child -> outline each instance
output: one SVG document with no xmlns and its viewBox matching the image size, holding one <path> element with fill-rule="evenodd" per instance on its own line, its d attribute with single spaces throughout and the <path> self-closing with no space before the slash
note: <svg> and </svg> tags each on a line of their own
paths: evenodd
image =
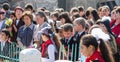
<svg viewBox="0 0 120 62">
<path fill-rule="evenodd" d="M 81 39 L 81 44 L 80 42 L 81 48 L 81 53 L 88 58 L 86 58 L 86 62 L 92 62 L 90 61 L 95 62 L 114 62 L 114 60 L 112 54 L 109 52 L 112 52 L 108 49 L 110 49 L 106 43 L 101 39 L 100 39 L 97 41 L 95 37 L 90 34 L 86 34 L 88 35 L 84 35 Z"/>
<path fill-rule="evenodd" d="M 55 60 L 56 59 L 58 58 L 54 56 L 58 56 L 58 55 L 54 53 L 58 53 L 60 46 L 60 44 L 54 32 L 53 33 L 50 27 L 46 27 L 40 30 L 42 31 L 38 32 L 42 35 L 41 36 L 43 42 L 41 46 L 42 60 L 42 62 L 54 62 Z"/>
<path fill-rule="evenodd" d="M 63 35 L 64 37 L 61 40 L 62 45 L 64 45 L 64 48 L 65 48 L 67 54 L 69 54 L 69 57 L 71 56 L 71 51 L 72 51 L 72 45 L 74 41 L 73 39 L 73 25 L 69 23 L 63 25 L 63 28 L 62 29 L 63 29 Z M 70 60 L 70 57 L 69 60 Z M 68 51 L 68 50 L 70 50 Z M 69 53 L 70 53 L 70 54 Z M 65 58 L 66 59 L 66 58 Z"/>
<path fill-rule="evenodd" d="M 0 33 L 0 55 L 6 56 L 10 55 L 8 54 L 9 50 L 10 42 L 9 44 L 8 40 L 10 36 L 9 31 L 8 31 L 4 29 L 4 31 L 3 29 Z M 1 60 L 1 56 L 0 58 Z"/>
</svg>

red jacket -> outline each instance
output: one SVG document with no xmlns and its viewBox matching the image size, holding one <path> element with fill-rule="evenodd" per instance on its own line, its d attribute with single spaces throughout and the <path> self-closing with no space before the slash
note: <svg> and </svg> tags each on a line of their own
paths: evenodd
<svg viewBox="0 0 120 62">
<path fill-rule="evenodd" d="M 105 62 L 102 57 L 98 51 L 95 51 L 91 56 L 86 59 L 86 62 L 89 62 L 97 60 L 97 61 L 101 62 Z"/>
<path fill-rule="evenodd" d="M 120 23 L 114 27 L 112 26 L 115 24 L 116 20 L 111 21 L 110 26 L 111 26 L 112 31 L 117 36 L 116 42 L 118 46 L 120 46 L 120 36 L 119 36 L 120 35 Z M 113 27 L 113 28 L 112 27 Z M 118 36 L 119 36 L 119 37 Z"/>
</svg>

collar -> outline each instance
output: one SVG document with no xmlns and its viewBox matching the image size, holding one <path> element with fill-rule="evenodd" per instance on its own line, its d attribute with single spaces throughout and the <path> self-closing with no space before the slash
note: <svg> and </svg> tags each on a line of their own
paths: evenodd
<svg viewBox="0 0 120 62">
<path fill-rule="evenodd" d="M 44 24 L 42 24 L 38 26 L 43 27 L 47 22 L 42 23 Z"/>
<path fill-rule="evenodd" d="M 77 33 L 80 35 L 86 30 L 84 29 L 80 32 Z"/>
<path fill-rule="evenodd" d="M 103 58 L 101 57 L 100 52 L 96 51 L 91 55 L 91 56 L 86 59 L 86 62 L 89 62 L 95 60 L 99 60 L 100 62 L 104 62 Z"/>
<path fill-rule="evenodd" d="M 27 26 L 32 30 L 34 26 L 33 22 L 32 24 L 29 25 L 31 26 Z M 24 31 L 27 27 L 25 24 L 23 29 Z"/>
<path fill-rule="evenodd" d="M 67 41 L 66 41 L 66 37 L 65 40 L 66 43 L 67 42 L 67 43 L 67 45 L 70 41 L 72 37 L 72 34 L 68 39 L 68 41 Z"/>
</svg>

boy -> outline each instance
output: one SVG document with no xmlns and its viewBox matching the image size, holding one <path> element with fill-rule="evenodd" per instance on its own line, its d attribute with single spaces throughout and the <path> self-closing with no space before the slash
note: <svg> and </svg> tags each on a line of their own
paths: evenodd
<svg viewBox="0 0 120 62">
<path fill-rule="evenodd" d="M 5 30 L 2 30 L 0 33 L 0 55 L 6 56 L 10 55 L 8 54 L 9 50 L 10 43 L 8 41 L 10 36 L 9 31 Z M 0 56 L 0 62 L 2 60 Z"/>
<path fill-rule="evenodd" d="M 72 49 L 72 45 L 74 41 L 73 38 L 73 25 L 68 23 L 67 23 L 65 24 L 64 24 L 62 28 L 63 30 L 63 36 L 64 36 L 61 40 L 62 45 L 64 45 L 65 51 L 67 54 L 68 55 L 69 53 L 69 56 L 64 58 L 67 59 L 65 58 L 69 59 L 70 60 L 71 53 Z M 69 51 L 68 52 L 68 50 L 69 50 Z M 69 57 L 70 58 L 68 58 L 68 57 Z"/>
<path fill-rule="evenodd" d="M 77 46 L 76 50 L 75 50 L 72 52 L 76 53 L 76 59 L 74 60 L 78 61 L 79 55 L 79 53 L 80 49 L 79 51 L 80 44 L 80 40 L 82 36 L 86 34 L 85 29 L 86 21 L 85 23 L 86 20 L 82 17 L 78 17 L 80 18 L 76 18 L 73 23 L 74 27 L 75 34 L 74 35 L 74 39 L 76 46 L 77 44 L 76 48 Z M 75 51 L 76 51 L 77 52 L 75 52 Z M 74 55 L 73 54 L 73 56 L 74 56 Z"/>
</svg>

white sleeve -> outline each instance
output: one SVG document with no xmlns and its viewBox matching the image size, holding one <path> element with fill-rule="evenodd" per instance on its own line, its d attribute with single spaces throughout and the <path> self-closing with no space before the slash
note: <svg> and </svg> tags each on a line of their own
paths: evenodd
<svg viewBox="0 0 120 62">
<path fill-rule="evenodd" d="M 48 48 L 48 50 L 49 62 L 54 62 L 55 60 L 55 49 L 54 45 L 49 45 Z"/>
<path fill-rule="evenodd" d="M 42 62 L 54 62 L 55 60 L 55 49 L 54 45 L 49 45 L 48 48 L 48 53 L 49 59 L 47 58 L 42 58 Z"/>
<path fill-rule="evenodd" d="M 104 33 L 100 28 L 94 28 L 93 30 L 92 28 L 91 34 L 95 37 L 96 37 L 97 40 L 101 38 L 102 39 L 106 41 L 108 41 L 108 39 L 110 39 L 109 35 Z"/>
</svg>

